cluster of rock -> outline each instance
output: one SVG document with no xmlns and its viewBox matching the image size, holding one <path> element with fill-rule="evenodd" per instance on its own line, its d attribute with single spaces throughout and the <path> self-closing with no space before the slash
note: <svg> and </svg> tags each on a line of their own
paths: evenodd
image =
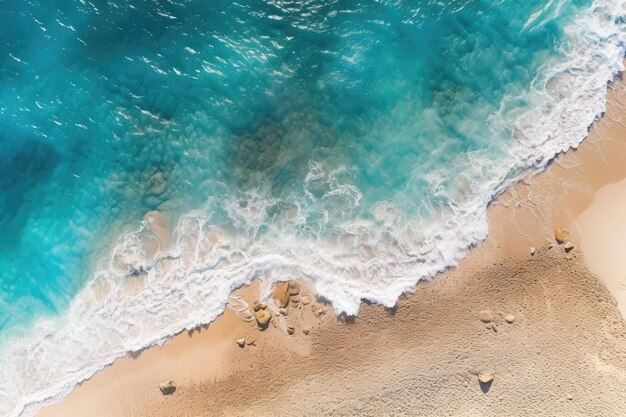
<svg viewBox="0 0 626 417">
<path fill-rule="evenodd" d="M 314 302 L 310 296 L 302 294 L 302 290 L 300 282 L 293 281 L 280 282 L 276 283 L 272 293 L 272 299 L 277 308 L 279 316 L 276 317 L 273 324 L 276 328 L 276 320 L 280 321 L 282 316 L 289 316 L 291 312 L 297 311 L 301 311 L 305 308 L 309 308 L 314 317 L 319 318 L 327 312 L 324 306 Z M 258 301 L 252 304 L 253 313 L 246 311 L 239 315 L 245 320 L 250 321 L 255 320 L 260 331 L 265 330 L 272 321 L 272 314 L 265 303 Z M 235 339 L 236 344 L 242 348 L 250 345 L 254 345 L 257 337 L 251 336 Z M 296 334 L 296 325 L 291 322 L 286 324 L 285 331 L 290 335 Z M 309 335 L 313 328 L 308 324 L 301 325 L 301 330 L 304 335 Z"/>
<path fill-rule="evenodd" d="M 555 229 L 553 236 L 557 244 L 561 246 L 566 253 L 571 252 L 575 247 L 573 243 L 568 239 L 569 235 L 569 230 L 565 228 Z M 537 250 L 535 247 L 530 247 L 530 255 L 533 256 L 536 254 Z M 551 248 L 555 246 L 554 244 L 550 244 L 547 248 Z"/>
<path fill-rule="evenodd" d="M 574 249 L 574 246 L 572 242 L 568 240 L 569 232 L 567 229 L 563 228 L 561 229 L 557 229 L 554 233 L 554 237 L 557 243 L 564 246 L 562 246 L 565 251 L 565 252 L 569 252 Z"/>
<path fill-rule="evenodd" d="M 483 310 L 479 312 L 478 317 L 481 322 L 485 324 L 486 328 L 495 332 L 498 332 L 498 328 L 495 322 L 496 320 L 496 316 L 493 311 L 489 310 Z M 488 390 L 494 379 L 494 373 L 489 371 L 483 371 L 478 374 L 478 380 L 482 388 Z M 498 312 L 499 317 L 509 324 L 513 324 L 516 318 L 513 314 L 509 313 Z"/>
<path fill-rule="evenodd" d="M 487 329 L 493 330 L 494 332 L 498 332 L 498 328 L 495 322 L 495 317 L 494 313 L 490 310 L 483 310 L 478 313 L 479 320 L 485 324 Z M 499 315 L 506 323 L 511 324 L 515 321 L 515 316 L 510 313 L 505 314 L 500 311 Z"/>
</svg>

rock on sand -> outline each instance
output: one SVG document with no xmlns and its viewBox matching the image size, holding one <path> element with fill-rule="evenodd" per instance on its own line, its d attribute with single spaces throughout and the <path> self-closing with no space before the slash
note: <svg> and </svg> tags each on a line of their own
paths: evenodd
<svg viewBox="0 0 626 417">
<path fill-rule="evenodd" d="M 567 238 L 569 234 L 568 230 L 564 228 L 560 229 L 555 230 L 554 235 L 555 240 L 560 244 L 564 243 Z"/>
<path fill-rule="evenodd" d="M 493 381 L 494 380 L 494 376 L 492 373 L 488 372 L 483 372 L 478 375 L 478 379 L 481 384 L 487 384 Z"/>
<path fill-rule="evenodd" d="M 484 310 L 479 313 L 479 318 L 482 322 L 486 323 L 490 323 L 493 319 L 493 313 L 489 310 Z"/>
<path fill-rule="evenodd" d="M 177 387 L 175 382 L 171 380 L 170 380 L 162 382 L 159 386 L 160 390 L 163 395 L 169 395 L 173 394 L 176 390 Z"/>
<path fill-rule="evenodd" d="M 298 295 L 300 292 L 300 284 L 296 281 L 289 281 L 289 291 L 288 291 L 290 296 Z"/>
<path fill-rule="evenodd" d="M 271 314 L 266 310 L 260 310 L 256 312 L 255 313 L 255 317 L 258 324 L 260 328 L 263 328 L 267 326 L 271 318 Z"/>
<path fill-rule="evenodd" d="M 289 282 L 278 282 L 275 286 L 272 297 L 279 308 L 285 308 L 289 303 L 290 296 L 289 295 Z"/>
<path fill-rule="evenodd" d="M 247 335 L 245 339 L 245 344 L 248 345 L 254 345 L 257 339 L 255 335 Z"/>
</svg>

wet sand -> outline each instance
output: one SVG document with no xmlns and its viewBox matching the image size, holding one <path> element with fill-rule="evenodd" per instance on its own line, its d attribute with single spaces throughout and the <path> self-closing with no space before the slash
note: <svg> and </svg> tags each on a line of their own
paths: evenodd
<svg viewBox="0 0 626 417">
<path fill-rule="evenodd" d="M 167 343 L 121 359 L 81 385 L 59 404 L 44 409 L 39 416 L 141 417 L 146 416 L 390 416 L 508 416 L 626 416 L 626 324 L 619 311 L 616 299 L 623 300 L 624 264 L 626 249 L 626 211 L 622 209 L 626 196 L 626 152 L 626 84 L 617 80 L 609 89 L 608 111 L 579 148 L 557 157 L 545 172 L 525 178 L 492 203 L 489 209 L 489 237 L 454 268 L 428 282 L 418 284 L 414 293 L 403 296 L 393 310 L 365 303 L 355 318 L 335 317 L 330 310 L 317 318 L 311 306 L 323 305 L 305 285 L 298 294 L 312 297 L 311 304 L 290 305 L 286 317 L 269 301 L 273 321 L 264 332 L 229 309 L 212 324 L 195 332 L 179 334 Z M 554 240 L 555 229 L 568 228 L 567 240 L 575 247 L 568 252 Z M 251 304 L 261 293 L 257 282 L 237 293 Z M 158 383 L 172 379 L 178 387 L 172 395 L 163 396 Z M 256 335 L 256 343 L 240 348 L 234 340 L 249 335 Z M 492 373 L 492 384 L 479 384 L 478 374 Z M 289 325 L 295 326 L 293 336 L 286 331 Z M 312 326 L 308 335 L 303 332 L 305 325 Z"/>
</svg>

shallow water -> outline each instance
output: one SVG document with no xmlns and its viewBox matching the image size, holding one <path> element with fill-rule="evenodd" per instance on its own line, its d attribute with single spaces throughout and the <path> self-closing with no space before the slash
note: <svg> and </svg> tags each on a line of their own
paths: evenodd
<svg viewBox="0 0 626 417">
<path fill-rule="evenodd" d="M 555 153 L 577 145 L 604 106 L 606 84 L 622 67 L 626 37 L 623 1 L 589 1 L 381 1 L 362 4 L 350 1 L 258 1 L 241 4 L 224 1 L 0 1 L 1 68 L 0 109 L 0 317 L 0 376 L 15 375 L 11 384 L 0 383 L 0 415 L 28 414 L 125 352 L 158 342 L 179 330 L 212 320 L 223 308 L 230 290 L 258 275 L 273 279 L 306 275 L 339 312 L 356 313 L 362 297 L 391 306 L 401 292 L 449 266 L 486 235 L 485 207 L 505 186 L 528 170 L 542 168 Z M 168 217 L 174 243 L 159 227 L 162 218 L 142 223 L 145 213 L 156 210 Z"/>
</svg>

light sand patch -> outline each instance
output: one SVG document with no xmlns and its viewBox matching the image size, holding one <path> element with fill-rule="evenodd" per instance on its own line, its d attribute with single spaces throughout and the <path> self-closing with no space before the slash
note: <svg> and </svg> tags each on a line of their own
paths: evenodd
<svg viewBox="0 0 626 417">
<path fill-rule="evenodd" d="M 596 193 L 592 204 L 579 216 L 581 235 L 581 242 L 586 262 L 591 270 L 599 276 L 617 300 L 619 309 L 623 316 L 626 317 L 626 180 L 606 186 Z"/>
</svg>

